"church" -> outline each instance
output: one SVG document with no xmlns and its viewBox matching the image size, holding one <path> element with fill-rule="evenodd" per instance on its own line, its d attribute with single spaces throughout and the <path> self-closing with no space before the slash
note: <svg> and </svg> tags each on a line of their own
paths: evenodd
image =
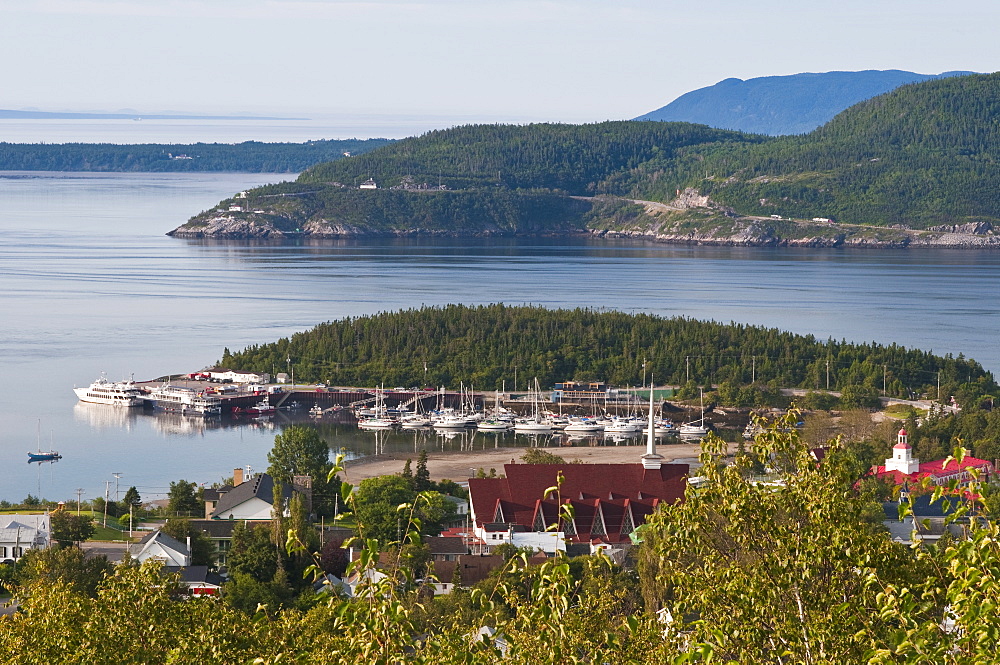
<svg viewBox="0 0 1000 665">
<path fill-rule="evenodd" d="M 929 478 L 933 485 L 946 485 L 956 479 L 959 486 L 966 486 L 973 478 L 972 470 L 976 470 L 978 482 L 987 482 L 995 472 L 993 464 L 988 461 L 969 456 L 964 457 L 961 463 L 956 460 L 938 460 L 921 463 L 918 459 L 913 458 L 905 428 L 900 428 L 897 437 L 897 442 L 893 448 L 893 456 L 885 461 L 885 464 L 873 467 L 870 476 L 888 480 L 897 485 L 913 482 L 919 482 L 924 478 Z"/>
</svg>

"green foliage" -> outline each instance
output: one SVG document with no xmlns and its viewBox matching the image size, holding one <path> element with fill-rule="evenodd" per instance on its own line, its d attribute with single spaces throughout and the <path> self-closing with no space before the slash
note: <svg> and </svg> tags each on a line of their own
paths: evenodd
<svg viewBox="0 0 1000 665">
<path fill-rule="evenodd" d="M 126 492 L 123 499 L 124 506 L 138 506 L 142 503 L 140 495 L 135 486 L 131 486 Z"/>
<path fill-rule="evenodd" d="M 170 482 L 168 494 L 168 514 L 173 515 L 200 517 L 204 512 L 204 503 L 198 497 L 198 487 L 196 483 L 183 480 Z"/>
<path fill-rule="evenodd" d="M 432 488 L 429 470 L 427 466 L 427 453 L 425 449 L 422 449 L 419 454 L 415 472 L 413 478 L 413 487 L 416 492 L 421 492 L 426 491 Z"/>
<path fill-rule="evenodd" d="M 339 487 L 339 482 L 336 478 L 328 480 L 328 474 L 332 466 L 329 457 L 330 447 L 320 436 L 316 429 L 308 426 L 297 425 L 289 427 L 275 437 L 274 445 L 268 455 L 268 472 L 276 481 L 286 485 L 291 485 L 295 475 L 305 475 L 311 477 L 314 512 L 319 515 L 332 516 L 334 509 L 334 500 Z"/>
<path fill-rule="evenodd" d="M 93 536 L 95 528 L 92 517 L 83 515 L 77 515 L 65 510 L 57 510 L 50 515 L 51 538 L 64 548 L 84 541 Z"/>
<path fill-rule="evenodd" d="M 418 494 L 403 477 L 387 475 L 364 479 L 354 491 L 356 502 L 354 510 L 358 533 L 365 538 L 376 539 L 382 543 L 399 542 L 407 531 L 409 518 L 415 517 L 421 522 L 418 531 L 424 535 L 436 535 L 456 511 L 454 503 L 438 492 L 429 491 Z M 404 510 L 398 506 L 408 506 Z"/>
<path fill-rule="evenodd" d="M 240 521 L 234 527 L 232 536 L 231 547 L 227 555 L 227 568 L 230 574 L 243 574 L 252 579 L 270 582 L 274 577 L 278 569 L 281 558 L 278 547 L 273 544 L 269 530 L 264 526 L 258 526 L 248 527 Z"/>
<path fill-rule="evenodd" d="M 1000 156 L 1000 133 L 992 120 L 1000 110 L 1000 76 L 993 74 L 944 79 L 906 86 L 856 105 L 838 115 L 826 125 L 806 135 L 781 137 L 758 145 L 747 145 L 735 150 L 728 146 L 707 152 L 698 172 L 687 181 L 722 203 L 736 207 L 740 212 L 803 218 L 832 217 L 842 222 L 883 226 L 897 223 L 920 228 L 932 225 L 996 220 L 998 176 L 992 165 Z"/>
<path fill-rule="evenodd" d="M 840 404 L 844 408 L 877 408 L 880 404 L 876 389 L 869 385 L 862 385 L 852 384 L 844 387 L 841 392 Z"/>
<path fill-rule="evenodd" d="M 390 143 L 388 139 L 321 140 L 302 143 L 265 143 L 250 141 L 237 144 L 131 144 L 127 145 L 74 143 L 66 144 L 24 144 L 0 143 L 0 170 L 135 172 L 298 172 L 318 163 L 342 159 L 344 151 L 359 155 Z M 185 155 L 192 159 L 176 159 L 170 156 Z"/>
<path fill-rule="evenodd" d="M 875 643 L 889 635 L 894 622 L 878 614 L 880 599 L 867 580 L 875 574 L 888 584 L 913 582 L 934 574 L 930 568 L 913 565 L 908 552 L 867 521 L 873 503 L 863 496 L 844 492 L 853 480 L 852 472 L 831 456 L 818 466 L 794 430 L 785 434 L 773 428 L 756 437 L 750 448 L 759 458 L 770 459 L 782 470 L 783 486 L 775 487 L 755 482 L 740 458 L 727 467 L 718 463 L 725 454 L 725 445 L 714 437 L 703 445 L 701 474 L 708 480 L 702 489 L 688 492 L 685 503 L 665 507 L 645 527 L 639 565 L 648 609 L 666 608 L 674 619 L 668 625 L 668 642 L 676 647 L 699 642 L 712 643 L 716 656 L 726 662 L 756 662 L 759 654 L 779 650 L 787 662 L 863 662 Z M 798 416 L 794 413 L 776 426 L 789 428 Z"/>
<path fill-rule="evenodd" d="M 296 376 L 306 381 L 332 380 L 341 385 L 422 385 L 426 381 L 435 385 L 457 385 L 461 380 L 479 387 L 499 387 L 504 379 L 512 379 L 515 365 L 522 376 L 537 376 L 543 386 L 566 380 L 604 380 L 614 385 L 637 385 L 642 379 L 643 359 L 650 359 L 647 368 L 663 383 L 679 385 L 687 381 L 685 358 L 690 357 L 691 397 L 698 397 L 697 384 L 749 385 L 756 373 L 755 396 L 736 391 L 740 400 L 756 403 L 770 398 L 765 385 L 816 389 L 825 385 L 828 365 L 831 389 L 882 381 L 885 368 L 896 379 L 888 387 L 904 397 L 908 389 L 920 392 L 933 388 L 939 371 L 944 385 L 975 385 L 986 392 L 998 390 L 992 376 L 977 363 L 963 357 L 939 356 L 894 345 L 857 344 L 797 335 L 763 327 L 593 310 L 551 310 L 535 307 L 496 304 L 473 307 L 454 305 L 438 308 L 429 307 L 332 321 L 271 344 L 252 346 L 238 353 L 225 353 L 219 363 L 264 372 L 292 357 Z"/>
<path fill-rule="evenodd" d="M 81 549 L 74 547 L 28 550 L 17 563 L 14 572 L 14 580 L 17 584 L 27 587 L 42 585 L 63 586 L 83 595 L 94 596 L 100 583 L 115 569 L 104 555 L 87 557 Z"/>
<path fill-rule="evenodd" d="M 521 457 L 522 462 L 528 464 L 562 464 L 566 463 L 564 458 L 555 454 L 540 448 L 527 448 Z"/>
<path fill-rule="evenodd" d="M 489 188 L 558 190 L 577 195 L 625 192 L 619 188 L 609 192 L 603 181 L 650 161 L 665 167 L 688 146 L 719 142 L 756 142 L 760 138 L 688 123 L 651 123 L 617 121 L 582 125 L 548 124 L 511 125 L 473 125 L 429 132 L 421 136 L 398 141 L 359 157 L 315 166 L 298 177 L 301 183 L 315 184 L 336 181 L 347 184 L 372 177 L 383 187 L 398 185 L 407 177 L 415 183 L 443 184 L 453 189 Z"/>
</svg>

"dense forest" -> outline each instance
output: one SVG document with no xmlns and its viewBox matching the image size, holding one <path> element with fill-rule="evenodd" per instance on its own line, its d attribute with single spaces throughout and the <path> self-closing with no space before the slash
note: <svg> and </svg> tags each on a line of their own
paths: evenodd
<svg viewBox="0 0 1000 665">
<path fill-rule="evenodd" d="M 263 172 L 286 173 L 299 172 L 317 163 L 343 159 L 345 152 L 359 155 L 390 143 L 389 139 L 318 140 L 301 143 L 266 143 L 251 141 L 235 144 L 141 144 L 135 145 L 75 143 L 63 144 L 26 144 L 0 143 L 0 170 L 37 171 L 186 172 Z"/>
<path fill-rule="evenodd" d="M 585 125 L 477 125 L 437 131 L 393 143 L 351 159 L 319 164 L 303 172 L 290 191 L 307 192 L 353 188 L 371 177 L 379 185 L 355 214 L 343 197 L 316 197 L 320 205 L 294 212 L 337 225 L 349 217 L 364 219 L 366 210 L 388 212 L 382 224 L 398 230 L 420 230 L 436 212 L 423 201 L 413 204 L 424 211 L 412 218 L 399 197 L 416 198 L 436 189 L 462 190 L 484 198 L 494 191 L 547 191 L 557 196 L 604 197 L 670 203 L 686 188 L 711 198 L 707 208 L 676 210 L 661 218 L 639 218 L 639 226 L 663 229 L 662 224 L 714 224 L 721 229 L 737 216 L 780 217 L 803 219 L 819 218 L 877 227 L 902 226 L 914 229 L 1000 221 L 1000 128 L 994 120 L 1000 113 L 1000 74 L 948 78 L 907 85 L 849 108 L 819 129 L 801 136 L 768 137 L 714 129 L 689 123 L 643 122 L 608 122 Z M 584 226 L 596 230 L 616 230 L 605 213 L 622 210 L 597 204 L 581 218 Z M 445 205 L 446 215 L 429 222 L 434 230 L 468 231 L 455 211 Z M 387 190 L 403 192 L 387 205 L 382 201 Z M 777 235 L 794 237 L 795 229 L 783 228 Z M 579 229 L 579 219 L 565 225 L 565 229 Z M 281 216 L 283 210 L 264 207 L 269 214 Z M 535 229 L 538 225 L 524 222 L 522 229 Z M 255 222 L 269 222 L 266 217 L 250 218 Z"/>
<path fill-rule="evenodd" d="M 220 364 L 241 369 L 272 372 L 290 359 L 297 379 L 343 385 L 457 385 L 461 381 L 486 391 L 512 385 L 516 371 L 521 386 L 536 376 L 543 387 L 564 380 L 602 380 L 618 386 L 635 385 L 651 376 L 659 384 L 683 385 L 691 381 L 699 385 L 768 383 L 776 386 L 839 390 L 846 387 L 866 385 L 899 397 L 929 390 L 935 395 L 939 373 L 943 394 L 983 395 L 997 390 L 993 377 L 973 360 L 934 355 L 897 346 L 826 341 L 762 327 L 584 309 L 552 310 L 537 307 L 494 304 L 475 307 L 452 305 L 441 308 L 428 307 L 332 321 L 281 340 L 235 352 L 225 351 Z"/>
<path fill-rule="evenodd" d="M 906 224 L 914 227 L 1000 220 L 1000 127 L 995 120 L 1000 114 L 1000 74 L 948 78 L 909 85 L 854 106 L 808 135 L 776 139 L 765 144 L 743 146 L 738 151 L 725 146 L 707 155 L 702 167 L 709 176 L 687 181 L 719 201 L 748 214 L 777 214 L 808 218 L 815 216 L 833 217 L 843 222 L 879 225 Z"/>
<path fill-rule="evenodd" d="M 336 182 L 355 185 L 359 180 L 374 178 L 382 188 L 397 185 L 407 176 L 418 183 L 442 184 L 454 189 L 483 188 L 533 189 L 542 188 L 574 195 L 589 196 L 603 193 L 624 194 L 628 191 L 605 182 L 614 176 L 648 163 L 671 164 L 680 161 L 686 147 L 729 142 L 745 143 L 759 141 L 763 138 L 686 123 L 642 123 L 621 121 L 581 125 L 535 124 L 521 126 L 505 125 L 478 125 L 431 132 L 419 137 L 402 140 L 356 159 L 318 165 L 301 174 L 298 181 L 309 184 Z"/>
</svg>

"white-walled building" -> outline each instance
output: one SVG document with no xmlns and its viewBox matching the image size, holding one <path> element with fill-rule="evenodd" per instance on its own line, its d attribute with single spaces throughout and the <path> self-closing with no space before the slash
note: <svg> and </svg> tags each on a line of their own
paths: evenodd
<svg viewBox="0 0 1000 665">
<path fill-rule="evenodd" d="M 0 563 L 14 562 L 20 559 L 28 550 L 47 548 L 50 544 L 50 518 L 48 514 L 10 514 L 0 516 Z"/>
</svg>

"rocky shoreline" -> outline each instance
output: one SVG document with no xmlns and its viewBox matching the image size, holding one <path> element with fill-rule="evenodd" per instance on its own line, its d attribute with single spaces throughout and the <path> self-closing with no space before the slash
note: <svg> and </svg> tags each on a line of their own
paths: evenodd
<svg viewBox="0 0 1000 665">
<path fill-rule="evenodd" d="M 427 230 L 419 228 L 373 229 L 321 220 L 311 220 L 292 230 L 285 224 L 277 224 L 272 216 L 222 213 L 192 224 L 186 224 L 166 234 L 176 238 L 242 240 L 335 239 L 420 236 L 435 237 L 551 237 L 560 235 L 642 240 L 668 244 L 743 247 L 868 248 L 886 249 L 925 248 L 970 249 L 1000 249 L 1000 235 L 994 235 L 991 227 L 987 232 L 973 233 L 963 230 L 913 230 L 841 225 L 831 225 L 816 229 L 812 234 L 807 223 L 794 237 L 784 235 L 766 220 L 742 218 L 729 219 L 724 233 L 713 223 L 705 223 L 703 228 L 678 229 L 669 224 L 636 225 L 626 229 L 565 229 L 559 233 L 516 234 L 495 229 L 467 229 L 460 231 Z"/>
</svg>

